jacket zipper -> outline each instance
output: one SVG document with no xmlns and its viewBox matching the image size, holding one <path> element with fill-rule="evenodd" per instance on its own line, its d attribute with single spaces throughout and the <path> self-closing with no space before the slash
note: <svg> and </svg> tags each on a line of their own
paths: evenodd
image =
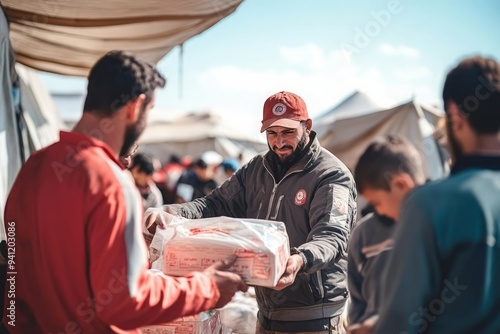
<svg viewBox="0 0 500 334">
<path fill-rule="evenodd" d="M 270 200 L 269 207 L 268 216 L 266 217 L 269 217 L 271 213 L 271 209 L 274 198 L 274 196 L 279 185 L 288 177 L 293 174 L 301 172 L 303 170 L 296 170 L 298 171 L 293 171 L 288 174 L 285 175 L 277 185 L 276 182 L 273 191 L 272 196 Z M 279 210 L 280 204 L 284 197 L 284 195 L 283 195 L 279 197 L 279 198 L 275 208 L 275 212 L 274 216 L 270 218 L 272 220 L 276 220 Z"/>
<path fill-rule="evenodd" d="M 275 208 L 275 213 L 273 217 L 271 217 L 271 220 L 276 220 L 277 216 L 279 211 L 280 205 L 284 197 L 284 195 L 281 195 L 279 198 Z"/>
<path fill-rule="evenodd" d="M 267 214 L 265 219 L 268 220 L 271 213 L 272 205 L 278 184 L 275 184 L 273 188 L 271 196 L 269 201 Z"/>
<path fill-rule="evenodd" d="M 271 213 L 272 207 L 272 205 L 277 188 L 281 182 L 289 176 L 296 173 L 301 172 L 304 170 L 302 169 L 294 171 L 293 171 L 287 174 L 282 178 L 280 182 L 276 183 L 275 179 L 273 175 L 269 170 L 263 160 L 263 165 L 266 170 L 272 178 L 274 182 L 274 184 L 271 196 L 269 201 L 267 214 L 265 219 L 269 221 Z M 281 195 L 277 204 L 276 211 L 274 218 L 275 220 L 276 218 L 278 213 L 278 209 L 281 202 L 284 197 L 284 195 Z"/>
</svg>

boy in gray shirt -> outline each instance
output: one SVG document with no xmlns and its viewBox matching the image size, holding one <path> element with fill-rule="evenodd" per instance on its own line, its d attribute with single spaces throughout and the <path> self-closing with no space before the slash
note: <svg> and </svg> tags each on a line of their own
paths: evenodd
<svg viewBox="0 0 500 334">
<path fill-rule="evenodd" d="M 375 210 L 361 219 L 354 229 L 349 240 L 348 249 L 348 287 L 350 295 L 348 316 L 350 324 L 347 331 L 352 334 L 362 333 L 372 327 L 376 321 L 381 300 L 380 291 L 381 278 L 393 243 L 392 235 L 395 222 L 398 218 L 402 201 L 411 190 L 425 182 L 421 158 L 415 147 L 408 140 L 399 136 L 389 135 L 378 139 L 369 145 L 358 161 L 354 174 L 358 191 Z"/>
</svg>

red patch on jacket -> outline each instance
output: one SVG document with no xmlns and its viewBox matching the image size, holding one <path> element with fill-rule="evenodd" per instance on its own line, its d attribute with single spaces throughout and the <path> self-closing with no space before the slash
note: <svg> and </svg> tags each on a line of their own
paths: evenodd
<svg viewBox="0 0 500 334">
<path fill-rule="evenodd" d="M 306 201 L 307 195 L 305 190 L 303 189 L 301 189 L 296 193 L 294 203 L 297 205 L 303 205 Z"/>
</svg>

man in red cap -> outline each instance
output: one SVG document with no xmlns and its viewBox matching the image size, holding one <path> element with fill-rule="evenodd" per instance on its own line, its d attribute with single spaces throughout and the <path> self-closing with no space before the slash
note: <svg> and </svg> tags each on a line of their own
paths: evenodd
<svg viewBox="0 0 500 334">
<path fill-rule="evenodd" d="M 164 211 L 173 212 L 190 219 L 204 217 L 225 216 L 254 218 L 281 221 L 285 223 L 292 251 L 284 274 L 274 288 L 256 287 L 256 296 L 259 309 L 256 333 L 286 333 L 290 332 L 343 333 L 340 316 L 348 296 L 346 287 L 347 249 L 348 237 L 356 216 L 356 191 L 352 175 L 343 163 L 332 154 L 320 146 L 304 101 L 298 95 L 288 92 L 279 92 L 269 97 L 264 104 L 261 132 L 266 132 L 269 150 L 256 156 L 247 164 L 243 166 L 228 180 L 210 194 L 192 202 L 166 206 Z M 161 226 L 160 220 L 166 218 L 161 211 L 162 217 L 156 217 L 157 213 L 146 218 L 147 223 L 155 220 Z"/>
</svg>

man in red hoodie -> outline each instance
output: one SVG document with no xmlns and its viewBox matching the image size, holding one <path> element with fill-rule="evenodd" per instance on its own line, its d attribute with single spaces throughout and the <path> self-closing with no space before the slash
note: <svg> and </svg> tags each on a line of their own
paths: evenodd
<svg viewBox="0 0 500 334">
<path fill-rule="evenodd" d="M 139 195 L 131 181 L 124 173 L 119 157 L 127 154 L 145 128 L 148 111 L 153 107 L 155 90 L 165 85 L 165 80 L 153 66 L 138 59 L 126 52 L 112 51 L 101 58 L 91 70 L 88 79 L 88 90 L 82 117 L 71 132 L 61 132 L 58 142 L 33 154 L 20 171 L 8 197 L 5 212 L 5 227 L 9 234 L 9 264 L 3 320 L 2 324 L 10 333 L 91 333 L 136 332 L 139 327 L 171 321 L 176 318 L 223 306 L 231 299 L 235 292 L 247 288 L 238 275 L 228 272 L 234 258 L 216 264 L 202 272 L 195 272 L 185 277 L 175 278 L 150 272 L 141 227 L 143 211 Z"/>
</svg>

